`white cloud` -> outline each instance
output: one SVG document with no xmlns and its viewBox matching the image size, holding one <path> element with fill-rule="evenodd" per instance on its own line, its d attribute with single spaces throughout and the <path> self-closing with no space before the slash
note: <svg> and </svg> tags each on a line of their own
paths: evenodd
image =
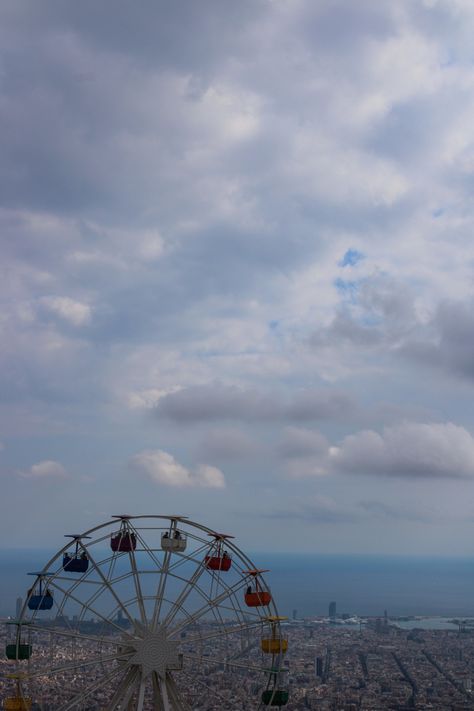
<svg viewBox="0 0 474 711">
<path fill-rule="evenodd" d="M 200 465 L 195 473 L 183 466 L 170 454 L 162 450 L 145 450 L 133 456 L 130 462 L 134 468 L 144 473 L 154 482 L 168 486 L 180 488 L 201 486 L 208 488 L 225 488 L 225 479 L 223 474 L 218 468 L 207 465 Z"/>
<path fill-rule="evenodd" d="M 213 488 L 225 488 L 225 480 L 224 475 L 221 470 L 216 467 L 207 465 L 200 465 L 197 470 L 196 481 L 199 486 Z"/>
<path fill-rule="evenodd" d="M 171 393 L 180 390 L 177 388 L 167 389 L 150 388 L 129 393 L 127 400 L 130 409 L 152 409 L 156 407 L 160 399 Z"/>
<path fill-rule="evenodd" d="M 20 471 L 19 474 L 21 477 L 34 480 L 60 479 L 64 479 L 68 477 L 66 470 L 60 462 L 53 460 L 45 460 L 32 465 L 29 470 Z"/>
<path fill-rule="evenodd" d="M 41 303 L 50 311 L 74 326 L 83 326 L 89 323 L 91 319 L 92 311 L 91 307 L 87 304 L 72 299 L 68 297 L 56 296 L 48 296 L 41 299 Z"/>
</svg>

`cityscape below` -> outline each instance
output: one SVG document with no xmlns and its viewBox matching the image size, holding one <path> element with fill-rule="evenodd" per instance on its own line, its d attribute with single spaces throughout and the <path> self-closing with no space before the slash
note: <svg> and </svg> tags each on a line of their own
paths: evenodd
<svg viewBox="0 0 474 711">
<path fill-rule="evenodd" d="M 297 609 L 292 610 L 291 618 L 283 624 L 284 633 L 290 643 L 284 664 L 288 672 L 290 700 L 286 707 L 290 711 L 309 709 L 344 711 L 392 709 L 396 710 L 413 709 L 437 711 L 459 711 L 473 708 L 472 681 L 474 674 L 474 619 L 462 619 L 434 617 L 390 617 L 386 609 L 382 616 L 361 618 L 346 612 L 339 613 L 337 601 L 330 601 L 327 616 L 299 618 Z M 249 711 L 259 706 L 255 696 L 259 686 L 250 674 L 240 672 L 222 688 L 221 669 L 209 669 L 209 692 L 199 705 L 192 707 L 197 711 L 222 711 L 224 698 L 228 711 Z M 80 634 L 93 634 L 100 628 L 100 622 L 92 619 L 79 623 Z M 31 711 L 55 711 L 54 700 L 40 702 L 33 703 Z M 2 624 L 0 641 L 4 647 L 8 642 L 8 624 Z M 119 613 L 116 622 L 126 630 L 129 622 Z M 91 703 L 83 707 L 89 711 L 101 711 L 102 705 Z M 3 680 L 9 671 L 9 662 L 3 660 L 1 666 Z M 18 618 L 23 601 L 19 596 L 13 616 Z M 0 697 L 4 702 L 7 687 L 3 681 Z M 64 619 L 65 628 L 70 621 Z M 67 654 L 61 660 L 67 661 Z"/>
</svg>

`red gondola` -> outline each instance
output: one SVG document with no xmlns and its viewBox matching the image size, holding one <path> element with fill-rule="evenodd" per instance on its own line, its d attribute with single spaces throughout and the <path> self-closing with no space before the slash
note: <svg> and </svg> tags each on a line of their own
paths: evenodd
<svg viewBox="0 0 474 711">
<path fill-rule="evenodd" d="M 224 548 L 224 542 L 226 539 L 233 538 L 233 536 L 227 534 L 211 533 L 207 535 L 213 536 L 215 540 L 209 552 L 205 557 L 204 561 L 205 565 L 209 570 L 226 572 L 231 568 L 232 560 L 228 552 Z"/>
<path fill-rule="evenodd" d="M 129 520 L 134 517 L 128 515 L 114 515 L 113 518 L 119 519 L 121 522 L 120 530 L 111 535 L 110 545 L 113 552 L 132 552 L 136 550 L 137 542 L 137 537 L 133 530 L 130 527 Z"/>
<path fill-rule="evenodd" d="M 121 530 L 112 535 L 110 543 L 112 551 L 117 552 L 130 552 L 135 551 L 137 543 L 136 533 L 122 529 Z"/>
<path fill-rule="evenodd" d="M 228 571 L 231 567 L 232 559 L 225 550 L 221 556 L 206 556 L 205 561 L 206 567 L 211 570 L 218 571 Z"/>
</svg>

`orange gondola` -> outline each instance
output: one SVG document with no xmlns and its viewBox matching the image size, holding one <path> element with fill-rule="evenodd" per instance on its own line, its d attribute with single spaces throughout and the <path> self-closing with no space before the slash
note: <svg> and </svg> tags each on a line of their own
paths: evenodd
<svg viewBox="0 0 474 711">
<path fill-rule="evenodd" d="M 266 606 L 270 604 L 272 597 L 270 591 L 261 588 L 258 576 L 264 572 L 269 572 L 266 570 L 253 569 L 255 570 L 244 571 L 254 579 L 254 585 L 248 585 L 245 595 L 245 602 L 248 607 Z"/>
</svg>

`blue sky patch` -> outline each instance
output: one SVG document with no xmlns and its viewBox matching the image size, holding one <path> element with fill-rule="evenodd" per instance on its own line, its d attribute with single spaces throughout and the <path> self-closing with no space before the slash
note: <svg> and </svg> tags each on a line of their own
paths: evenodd
<svg viewBox="0 0 474 711">
<path fill-rule="evenodd" d="M 354 266 L 360 261 L 364 258 L 364 254 L 355 249 L 348 249 L 339 263 L 339 266 L 343 267 L 350 266 Z"/>
<path fill-rule="evenodd" d="M 335 287 L 344 299 L 354 304 L 356 300 L 360 282 L 354 281 L 344 280 L 338 277 L 334 282 Z"/>
</svg>

